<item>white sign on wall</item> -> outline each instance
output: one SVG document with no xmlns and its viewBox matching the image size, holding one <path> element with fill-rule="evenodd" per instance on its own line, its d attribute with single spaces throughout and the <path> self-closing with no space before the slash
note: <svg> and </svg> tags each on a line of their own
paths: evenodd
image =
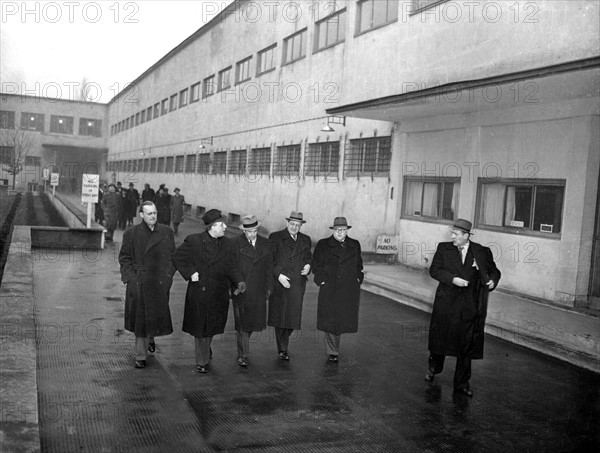
<svg viewBox="0 0 600 453">
<path fill-rule="evenodd" d="M 398 254 L 398 249 L 399 237 L 396 235 L 379 235 L 377 238 L 376 254 Z"/>
<path fill-rule="evenodd" d="M 81 201 L 84 203 L 97 203 L 98 201 L 99 179 L 99 175 L 95 174 L 82 174 L 82 196 Z"/>
</svg>

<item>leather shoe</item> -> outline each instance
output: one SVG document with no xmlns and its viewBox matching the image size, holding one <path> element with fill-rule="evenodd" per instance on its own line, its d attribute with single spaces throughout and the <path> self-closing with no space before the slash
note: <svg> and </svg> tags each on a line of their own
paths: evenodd
<svg viewBox="0 0 600 453">
<path fill-rule="evenodd" d="M 338 362 L 338 360 L 339 360 L 337 355 L 331 354 L 329 356 L 329 361 L 334 362 Z"/>
<path fill-rule="evenodd" d="M 134 367 L 140 369 L 145 367 L 146 365 L 146 361 L 144 360 L 136 360 L 134 364 Z"/>
<path fill-rule="evenodd" d="M 148 352 L 153 353 L 155 352 L 156 348 L 156 343 L 154 342 L 150 342 L 148 345 Z"/>
<path fill-rule="evenodd" d="M 248 359 L 244 357 L 241 357 L 237 359 L 237 364 L 242 367 L 247 367 L 248 365 Z"/>
<path fill-rule="evenodd" d="M 430 383 L 434 381 L 434 376 L 435 376 L 432 372 L 428 371 L 425 376 L 424 380 L 427 382 L 431 382 Z"/>
<path fill-rule="evenodd" d="M 461 394 L 462 394 L 468 397 L 473 397 L 473 392 L 470 388 L 462 387 L 464 388 L 459 388 L 455 389 L 455 392 Z"/>
<path fill-rule="evenodd" d="M 207 366 L 197 365 L 197 370 L 198 372 L 203 374 L 208 372 L 208 368 Z"/>
<path fill-rule="evenodd" d="M 284 360 L 289 360 L 289 356 L 288 356 L 287 352 L 279 352 L 279 359 Z"/>
</svg>

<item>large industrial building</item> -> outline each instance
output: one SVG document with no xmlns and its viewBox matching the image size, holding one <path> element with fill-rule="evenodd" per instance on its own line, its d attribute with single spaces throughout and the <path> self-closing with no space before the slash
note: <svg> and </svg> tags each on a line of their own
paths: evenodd
<svg viewBox="0 0 600 453">
<path fill-rule="evenodd" d="M 239 1 L 232 3 L 146 71 L 106 105 L 62 102 L 36 103 L 25 95 L 2 96 L 2 128 L 45 113 L 45 124 L 36 154 L 42 167 L 58 161 L 71 149 L 97 152 L 103 180 L 182 189 L 192 215 L 200 215 L 208 208 L 220 208 L 234 224 L 246 213 L 256 213 L 267 233 L 281 228 L 290 211 L 302 211 L 307 222 L 303 230 L 315 240 L 326 235 L 334 216 L 346 216 L 353 227 L 350 234 L 361 241 L 364 251 L 373 252 L 381 235 L 397 239 L 397 261 L 411 267 L 427 268 L 439 241 L 449 240 L 448 227 L 459 217 L 474 220 L 474 240 L 491 247 L 503 275 L 502 289 L 566 306 L 600 307 L 600 222 L 598 189 L 600 178 L 599 99 L 600 71 L 600 3 L 583 1 L 496 2 L 364 0 L 330 1 Z M 63 115 L 69 104 L 80 130 L 53 131 L 53 117 Z M 86 120 L 101 123 L 99 136 L 86 136 Z"/>
</svg>

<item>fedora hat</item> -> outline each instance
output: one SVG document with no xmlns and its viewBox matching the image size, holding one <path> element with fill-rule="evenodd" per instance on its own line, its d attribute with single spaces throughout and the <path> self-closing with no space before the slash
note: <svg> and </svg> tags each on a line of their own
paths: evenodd
<svg viewBox="0 0 600 453">
<path fill-rule="evenodd" d="M 207 211 L 202 218 L 202 219 L 204 223 L 207 227 L 211 226 L 212 224 L 216 222 L 223 221 L 223 219 L 219 210 L 215 209 L 210 209 L 212 210 Z"/>
<path fill-rule="evenodd" d="M 298 221 L 304 224 L 307 221 L 303 220 L 303 213 L 301 212 L 292 211 L 289 217 L 286 218 L 287 221 Z"/>
<path fill-rule="evenodd" d="M 260 225 L 255 215 L 247 215 L 243 217 L 242 222 L 240 229 L 245 230 L 250 230 L 258 228 Z"/>
<path fill-rule="evenodd" d="M 333 229 L 341 227 L 347 227 L 349 230 L 351 227 L 352 226 L 348 225 L 347 220 L 345 217 L 337 217 L 334 219 L 333 226 L 330 226 L 329 229 Z"/>
<path fill-rule="evenodd" d="M 472 228 L 472 223 L 467 220 L 463 219 L 457 219 L 454 224 L 452 228 L 459 229 L 465 232 L 470 233 Z"/>
</svg>

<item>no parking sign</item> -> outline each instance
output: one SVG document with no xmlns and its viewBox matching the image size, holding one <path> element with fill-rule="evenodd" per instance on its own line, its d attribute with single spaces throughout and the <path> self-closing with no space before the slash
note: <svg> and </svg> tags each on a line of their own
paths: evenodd
<svg viewBox="0 0 600 453">
<path fill-rule="evenodd" d="M 83 203 L 98 203 L 99 175 L 95 174 L 82 174 L 82 197 L 81 199 Z"/>
</svg>

